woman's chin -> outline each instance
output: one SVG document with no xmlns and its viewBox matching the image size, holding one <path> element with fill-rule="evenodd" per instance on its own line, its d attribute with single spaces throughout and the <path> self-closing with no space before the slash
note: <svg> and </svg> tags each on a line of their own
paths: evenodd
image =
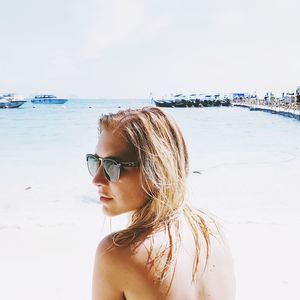
<svg viewBox="0 0 300 300">
<path fill-rule="evenodd" d="M 107 205 L 102 205 L 102 211 L 104 215 L 109 217 L 118 216 L 120 215 L 129 213 L 129 214 L 133 213 L 133 212 L 126 210 L 115 209 Z"/>
<path fill-rule="evenodd" d="M 102 205 L 102 210 L 103 214 L 110 217 L 117 216 L 121 214 L 123 213 L 118 211 L 106 205 Z"/>
</svg>

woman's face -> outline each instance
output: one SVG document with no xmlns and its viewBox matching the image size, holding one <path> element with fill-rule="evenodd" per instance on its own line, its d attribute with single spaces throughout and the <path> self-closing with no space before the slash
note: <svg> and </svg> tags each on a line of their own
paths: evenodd
<svg viewBox="0 0 300 300">
<path fill-rule="evenodd" d="M 128 212 L 133 212 L 145 205 L 147 197 L 146 192 L 142 189 L 140 179 L 140 169 L 137 167 L 122 167 L 119 180 L 116 182 L 110 182 L 106 177 L 102 166 L 100 166 L 95 177 L 94 176 L 93 183 L 97 186 L 100 197 L 99 199 L 103 206 L 103 210 L 106 215 L 113 216 Z M 109 130 L 103 130 L 100 134 L 96 149 L 96 154 L 102 158 L 110 158 L 115 160 L 118 162 L 136 162 L 137 158 L 134 152 L 129 145 L 124 137 L 120 133 Z"/>
</svg>

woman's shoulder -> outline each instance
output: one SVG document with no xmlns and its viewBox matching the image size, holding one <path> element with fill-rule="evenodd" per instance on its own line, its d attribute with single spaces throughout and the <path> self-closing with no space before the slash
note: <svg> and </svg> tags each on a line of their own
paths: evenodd
<svg viewBox="0 0 300 300">
<path fill-rule="evenodd" d="M 146 295 L 146 299 L 162 299 L 158 285 L 151 279 L 151 275 L 147 272 L 145 267 L 147 252 L 145 247 L 141 245 L 133 248 L 132 245 L 124 246 L 119 246 L 114 243 L 115 233 L 113 233 L 103 238 L 97 247 L 94 266 L 93 285 L 93 300 L 108 299 L 139 299 L 141 295 Z"/>
<path fill-rule="evenodd" d="M 114 237 L 116 233 L 111 233 L 103 238 L 98 245 L 96 251 L 96 259 L 101 260 L 101 263 L 105 266 L 106 263 L 112 264 L 113 266 L 117 267 L 120 260 L 123 261 L 124 255 L 125 257 L 128 253 L 128 247 L 119 247 L 115 245 L 114 241 Z"/>
<path fill-rule="evenodd" d="M 94 294 L 99 296 L 93 299 L 120 299 L 116 297 L 126 296 L 127 299 L 138 299 L 140 295 L 148 295 L 148 299 L 161 299 L 159 295 L 160 292 L 155 284 L 151 279 L 151 275 L 147 272 L 145 267 L 147 259 L 147 253 L 145 245 L 139 244 L 138 247 L 132 247 L 132 245 L 124 246 L 117 246 L 114 242 L 115 232 L 102 239 L 97 248 L 94 269 L 93 285 Z M 114 293 L 113 297 L 109 294 Z"/>
<path fill-rule="evenodd" d="M 127 268 L 125 267 L 127 259 L 125 253 L 126 249 L 114 246 L 113 238 L 114 234 L 110 234 L 102 239 L 99 244 L 96 250 L 94 265 L 93 284 L 93 299 L 120 299 L 123 297 L 126 286 L 126 276 Z"/>
<path fill-rule="evenodd" d="M 126 271 L 136 269 L 140 267 L 144 269 L 147 258 L 148 251 L 149 247 L 149 242 L 147 239 L 137 245 L 130 244 L 126 245 L 119 245 L 115 242 L 115 238 L 118 232 L 114 232 L 104 237 L 99 243 L 96 251 L 95 262 L 100 268 L 108 271 L 115 274 L 122 270 L 123 276 Z"/>
</svg>

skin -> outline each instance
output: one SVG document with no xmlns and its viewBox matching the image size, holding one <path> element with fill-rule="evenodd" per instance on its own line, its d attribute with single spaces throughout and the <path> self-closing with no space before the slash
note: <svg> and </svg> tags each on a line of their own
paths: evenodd
<svg viewBox="0 0 300 300">
<path fill-rule="evenodd" d="M 199 299 L 206 300 L 233 300 L 235 292 L 233 266 L 231 256 L 225 242 L 220 239 L 217 230 L 213 231 L 214 236 L 211 237 L 211 252 L 205 269 L 205 248 L 200 253 L 201 257 L 200 266 L 196 276 L 196 280 L 192 283 L 192 276 L 193 260 L 195 253 L 194 243 L 192 234 L 183 218 L 180 218 L 182 242 L 176 256 L 177 261 L 173 279 L 171 275 L 160 285 L 157 283 L 154 270 L 145 267 L 149 253 L 149 249 L 152 249 L 152 258 L 156 255 L 161 247 L 165 245 L 167 237 L 163 231 L 153 234 L 152 239 L 147 239 L 133 252 L 131 247 L 113 247 L 113 234 L 106 237 L 101 241 L 97 249 L 95 259 L 93 281 L 93 300 L 141 300 L 157 300 L 161 299 L 174 300 L 194 300 Z M 140 180 L 140 172 L 138 168 L 127 168 L 121 171 L 121 176 L 119 181 L 115 183 L 109 182 L 106 178 L 101 166 L 92 182 L 97 186 L 100 197 L 105 196 L 103 207 L 104 213 L 110 216 L 118 215 L 122 213 L 131 213 L 143 206 L 147 200 L 146 194 L 141 187 Z M 105 129 L 100 135 L 95 153 L 101 157 L 112 157 L 121 161 L 137 161 L 134 153 L 121 135 Z M 201 245 L 205 245 L 204 238 Z"/>
<path fill-rule="evenodd" d="M 117 182 L 111 182 L 106 179 L 103 168 L 101 166 L 93 180 L 94 185 L 98 188 L 99 197 L 103 197 L 99 199 L 102 204 L 104 214 L 111 216 L 115 216 L 124 213 L 134 211 L 141 207 L 145 204 L 147 198 L 145 193 L 140 184 L 140 173 L 139 168 L 122 168 L 120 178 Z M 108 130 L 103 130 L 100 134 L 96 149 L 96 153 L 99 157 L 106 158 L 112 158 L 120 162 L 136 162 L 137 158 L 121 134 L 119 133 Z"/>
</svg>

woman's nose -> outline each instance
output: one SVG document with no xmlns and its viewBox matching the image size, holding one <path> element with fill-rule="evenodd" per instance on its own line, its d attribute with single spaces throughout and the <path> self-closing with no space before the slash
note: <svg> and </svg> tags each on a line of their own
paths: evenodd
<svg viewBox="0 0 300 300">
<path fill-rule="evenodd" d="M 104 170 L 102 166 L 101 165 L 98 169 L 96 174 L 92 181 L 93 184 L 97 186 L 101 186 L 107 184 L 108 182 L 108 181 L 105 175 Z"/>
</svg>

